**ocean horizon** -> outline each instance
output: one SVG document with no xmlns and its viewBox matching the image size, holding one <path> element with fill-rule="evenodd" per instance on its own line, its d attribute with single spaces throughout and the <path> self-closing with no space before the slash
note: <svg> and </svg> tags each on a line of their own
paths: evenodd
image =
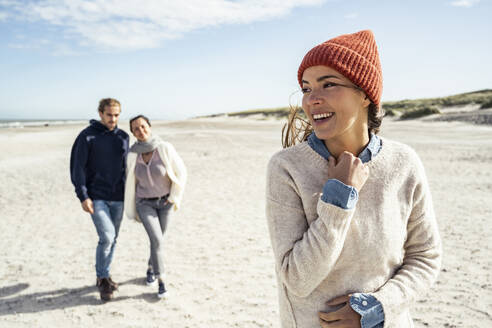
<svg viewBox="0 0 492 328">
<path fill-rule="evenodd" d="M 87 122 L 89 121 L 85 119 L 0 119 L 0 128 L 17 128 L 32 127 L 49 126 L 60 125 L 77 124 Z"/>
</svg>

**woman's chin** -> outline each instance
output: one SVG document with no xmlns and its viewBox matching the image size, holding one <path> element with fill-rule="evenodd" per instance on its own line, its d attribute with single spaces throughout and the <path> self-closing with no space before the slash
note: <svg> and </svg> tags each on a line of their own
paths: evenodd
<svg viewBox="0 0 492 328">
<path fill-rule="evenodd" d="M 315 121 L 311 123 L 316 135 L 319 139 L 326 140 L 332 138 L 335 134 L 336 121 L 335 120 L 336 118 L 334 114 L 332 117 L 326 119 Z"/>
<path fill-rule="evenodd" d="M 316 135 L 317 138 L 321 140 L 328 140 L 332 138 L 333 138 L 334 134 L 333 131 L 330 130 L 328 131 L 324 129 L 314 129 L 314 131 Z"/>
</svg>

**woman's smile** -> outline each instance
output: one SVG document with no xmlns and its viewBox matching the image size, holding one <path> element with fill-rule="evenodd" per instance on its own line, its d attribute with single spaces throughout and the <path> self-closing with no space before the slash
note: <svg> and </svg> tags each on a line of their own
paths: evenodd
<svg viewBox="0 0 492 328">
<path fill-rule="evenodd" d="M 322 113 L 312 114 L 312 119 L 313 125 L 317 127 L 320 125 L 333 121 L 335 118 L 335 113 L 333 112 L 324 112 L 326 113 Z"/>
</svg>

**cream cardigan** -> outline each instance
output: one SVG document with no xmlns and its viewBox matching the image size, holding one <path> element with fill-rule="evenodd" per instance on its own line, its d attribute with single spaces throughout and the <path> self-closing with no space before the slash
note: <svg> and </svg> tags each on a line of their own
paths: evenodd
<svg viewBox="0 0 492 328">
<path fill-rule="evenodd" d="M 166 168 L 169 177 L 172 183 L 168 200 L 174 204 L 174 210 L 177 210 L 180 206 L 181 201 L 187 177 L 187 173 L 186 168 L 182 160 L 170 142 L 161 141 L 157 149 L 160 156 Z M 125 190 L 124 201 L 124 212 L 127 217 L 139 221 L 136 209 L 136 200 L 135 196 L 136 192 L 136 188 L 135 167 L 138 154 L 134 152 L 129 152 L 127 158 L 127 164 Z"/>
<path fill-rule="evenodd" d="M 441 244 L 428 185 L 423 166 L 416 153 L 408 146 L 382 138 L 383 145 L 379 154 L 367 164 L 371 174 L 359 194 L 359 199 L 355 209 L 348 210 L 323 202 L 319 196 L 328 177 L 328 162 L 318 154 L 305 142 L 283 150 L 274 155 L 269 162 L 267 177 L 266 213 L 276 266 L 279 297 L 279 308 L 282 327 L 319 328 L 318 311 L 333 311 L 324 303 L 336 297 L 357 292 L 370 293 L 381 302 L 385 316 L 385 327 L 414 327 L 408 309 L 418 296 L 427 291 L 438 275 L 441 259 Z"/>
</svg>

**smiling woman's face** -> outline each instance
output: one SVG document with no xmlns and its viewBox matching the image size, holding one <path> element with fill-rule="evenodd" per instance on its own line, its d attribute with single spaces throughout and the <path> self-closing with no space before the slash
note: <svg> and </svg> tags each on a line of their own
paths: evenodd
<svg viewBox="0 0 492 328">
<path fill-rule="evenodd" d="M 312 125 L 316 135 L 320 139 L 327 141 L 333 141 L 345 144 L 358 140 L 362 135 L 367 134 L 368 128 L 367 124 L 368 120 L 367 111 L 367 107 L 370 103 L 363 91 L 356 86 L 349 80 L 337 71 L 327 66 L 313 66 L 308 68 L 303 72 L 302 81 L 302 88 L 303 94 L 302 107 L 307 117 Z"/>
<path fill-rule="evenodd" d="M 145 141 L 150 137 L 151 133 L 151 129 L 149 125 L 145 119 L 143 118 L 138 118 L 131 123 L 131 131 L 138 141 Z"/>
</svg>

